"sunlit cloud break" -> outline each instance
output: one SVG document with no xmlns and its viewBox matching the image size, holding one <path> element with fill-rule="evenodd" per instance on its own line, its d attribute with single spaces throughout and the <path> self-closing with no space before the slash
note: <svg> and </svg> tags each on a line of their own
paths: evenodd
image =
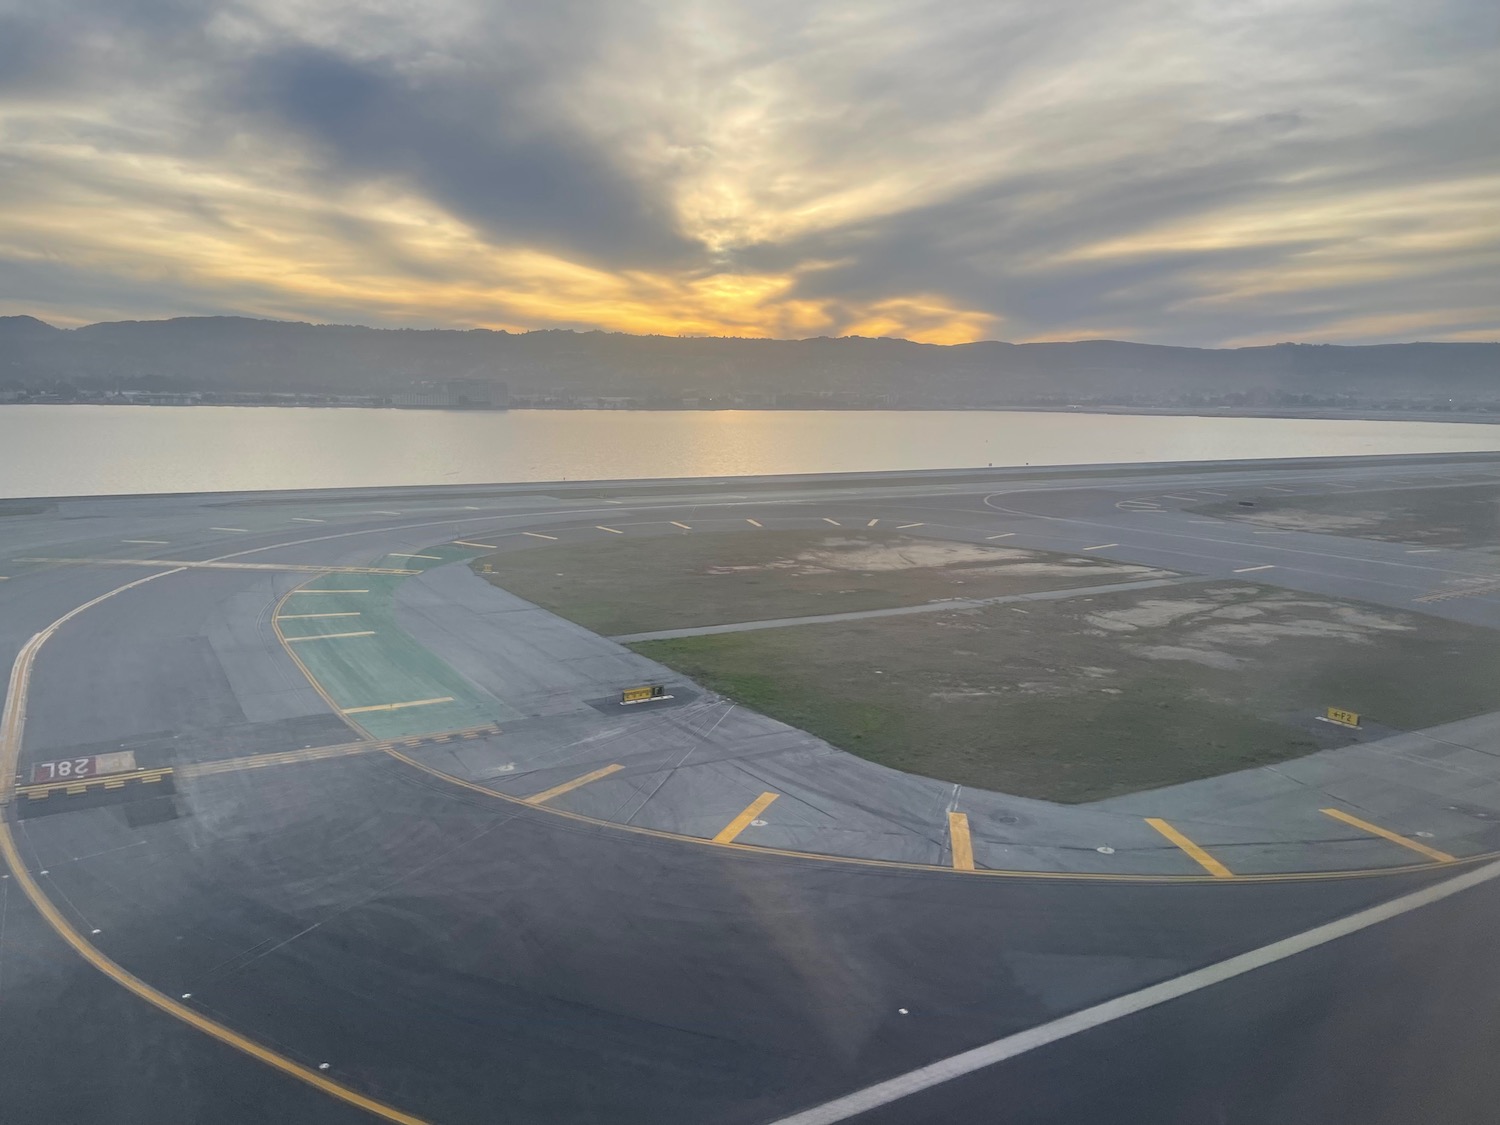
<svg viewBox="0 0 1500 1125">
<path fill-rule="evenodd" d="M 601 329 L 641 333 L 754 336 L 889 335 L 936 343 L 1111 336 L 1180 344 L 1497 339 L 1500 321 L 1500 7 L 1489 0 L 1254 0 L 1236 5 L 1200 0 L 748 2 L 314 3 L 308 1 L 59 0 L 46 4 L 0 3 L 0 306 L 58 323 L 216 313 L 385 325 Z"/>
</svg>

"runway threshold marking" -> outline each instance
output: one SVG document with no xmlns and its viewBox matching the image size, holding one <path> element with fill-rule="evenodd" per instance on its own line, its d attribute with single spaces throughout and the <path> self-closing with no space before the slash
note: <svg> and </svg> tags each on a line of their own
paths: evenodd
<svg viewBox="0 0 1500 1125">
<path fill-rule="evenodd" d="M 499 549 L 498 545 L 483 543 L 473 541 L 453 540 L 453 544 L 462 546 L 492 550 Z"/>
<path fill-rule="evenodd" d="M 541 533 L 526 531 L 521 531 L 522 535 L 534 538 L 546 540 L 551 540 L 555 541 L 558 537 Z"/>
<path fill-rule="evenodd" d="M 834 1125 L 1045 1046 L 1268 966 L 1433 904 L 1500 877 L 1500 862 L 1491 864 L 1275 942 L 945 1058 L 770 1123 L 774 1125 Z"/>
<path fill-rule="evenodd" d="M 948 814 L 948 821 L 951 846 L 951 865 L 956 870 L 973 871 L 975 866 L 969 822 L 966 813 L 951 810 Z"/>
<path fill-rule="evenodd" d="M 873 518 L 867 522 L 866 527 L 873 527 L 877 525 L 879 521 L 879 518 Z"/>
<path fill-rule="evenodd" d="M 731 843 L 780 796 L 773 792 L 764 792 L 752 802 L 712 838 L 715 843 Z"/>
<path fill-rule="evenodd" d="M 1240 574 L 1245 573 L 1251 573 L 1275 568 L 1275 564 L 1264 564 L 1259 565 L 1233 569 L 1232 573 Z"/>
<path fill-rule="evenodd" d="M 619 764 L 611 764 L 543 791 L 525 799 L 527 803 L 536 805 L 543 804 L 561 795 L 622 770 L 623 766 Z"/>
<path fill-rule="evenodd" d="M 285 638 L 290 643 L 294 643 L 307 641 L 359 637 L 375 635 L 374 629 L 366 631 L 357 631 L 323 634 L 315 634 Z"/>
<path fill-rule="evenodd" d="M 1233 878 L 1233 873 L 1223 864 L 1165 820 L 1157 818 L 1146 818 L 1146 823 L 1182 850 L 1208 872 L 1217 878 Z"/>
<path fill-rule="evenodd" d="M 624 534 L 624 532 L 618 529 L 602 525 L 595 525 L 596 529 L 610 533 L 620 535 Z"/>
<path fill-rule="evenodd" d="M 1455 862 L 1456 857 L 1400 834 L 1371 823 L 1338 809 L 1326 808 L 1320 810 L 1323 814 L 1348 824 L 1354 827 L 1424 855 L 1438 862 L 1447 863 Z"/>
<path fill-rule="evenodd" d="M 387 712 L 409 708 L 447 703 L 455 701 L 453 697 L 436 697 L 427 699 L 382 704 L 366 705 L 349 708 L 340 708 L 341 713 L 346 715 L 366 713 Z"/>
</svg>

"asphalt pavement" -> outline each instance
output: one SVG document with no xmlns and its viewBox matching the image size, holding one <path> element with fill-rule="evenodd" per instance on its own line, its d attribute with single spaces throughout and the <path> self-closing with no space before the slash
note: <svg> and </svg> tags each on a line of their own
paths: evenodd
<svg viewBox="0 0 1500 1125">
<path fill-rule="evenodd" d="M 16 664 L 0 739 L 10 871 L 0 882 L 0 1122 L 58 1122 L 772 1122 L 858 1089 L 1476 869 L 1496 848 L 1493 722 L 1315 754 L 1295 797 L 1250 772 L 1070 813 L 996 794 L 964 794 L 974 831 L 974 871 L 958 864 L 946 822 L 953 789 L 885 771 L 689 690 L 671 709 L 626 720 L 596 704 L 648 669 L 624 649 L 473 580 L 466 559 L 567 537 L 634 534 L 866 517 L 912 524 L 911 533 L 978 542 L 1004 528 L 1008 545 L 1076 551 L 1213 578 L 1258 566 L 1257 580 L 1500 627 L 1480 552 L 1409 554 L 1397 544 L 1299 532 L 1264 537 L 1233 521 L 1204 522 L 1165 494 L 1392 487 L 1390 477 L 1462 487 L 1500 481 L 1500 458 L 1449 457 L 816 479 L 71 500 L 0 524 L 0 651 Z M 1492 1120 L 1491 884 L 898 1101 L 857 1121 L 1156 1122 Z M 1396 816 L 1395 838 L 1299 827 L 1330 790 L 1379 775 L 1361 807 Z M 818 811 L 715 842 L 748 799 L 767 786 Z M 132 771 L 38 791 L 37 766 L 129 752 Z M 1151 814 L 1174 816 L 1233 869 L 1225 880 L 1143 825 Z M 1437 825 L 1449 862 L 1412 853 L 1411 818 L 1438 812 L 1461 784 L 1469 811 Z"/>
</svg>

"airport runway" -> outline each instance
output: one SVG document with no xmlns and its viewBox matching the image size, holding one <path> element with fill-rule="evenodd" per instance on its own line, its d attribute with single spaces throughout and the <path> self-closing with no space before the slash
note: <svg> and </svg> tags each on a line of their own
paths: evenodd
<svg viewBox="0 0 1500 1125">
<path fill-rule="evenodd" d="M 1500 837 L 1500 720 L 1314 754 L 1279 783 L 1253 772 L 1071 809 L 972 792 L 885 771 L 690 689 L 661 711 L 625 719 L 598 704 L 651 670 L 640 657 L 495 590 L 468 572 L 467 559 L 554 541 L 751 527 L 902 526 L 908 533 L 1101 556 L 1213 579 L 1251 573 L 1257 581 L 1500 627 L 1493 556 L 1206 520 L 1186 509 L 1219 497 L 1496 484 L 1500 457 L 1474 456 L 757 480 L 64 500 L 0 517 L 0 651 L 14 667 L 0 739 L 8 870 L 0 888 L 0 1122 L 778 1122 L 948 1058 L 1463 877 L 1476 885 L 1370 926 L 858 1113 L 829 1109 L 825 1121 L 1201 1122 L 1478 1120 L 1493 1104 L 1487 932 L 1497 893 L 1488 880 Z M 1355 781 L 1371 832 L 1319 812 Z M 58 766 L 125 753 L 130 770 L 57 777 Z M 772 813 L 739 819 L 763 789 L 779 794 Z M 968 825 L 963 855 L 948 817 L 956 802 Z M 1148 816 L 1177 826 L 1182 844 L 1149 827 Z"/>
</svg>

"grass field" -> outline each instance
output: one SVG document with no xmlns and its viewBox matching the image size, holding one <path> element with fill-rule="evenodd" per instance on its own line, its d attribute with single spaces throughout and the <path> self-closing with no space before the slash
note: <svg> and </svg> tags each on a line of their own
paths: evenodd
<svg viewBox="0 0 1500 1125">
<path fill-rule="evenodd" d="M 1080 802 L 1283 760 L 1319 749 L 1323 727 L 1312 719 L 1329 705 L 1350 708 L 1385 726 L 1409 730 L 1500 707 L 1500 634 L 1451 622 L 1236 582 L 1096 595 L 1063 601 L 639 643 L 633 648 L 748 706 L 796 725 L 854 753 L 913 773 L 1033 797 Z"/>
<path fill-rule="evenodd" d="M 484 576 L 497 585 L 604 635 L 921 604 L 939 599 L 978 598 L 1164 576 L 1170 572 L 1086 558 L 955 543 L 861 530 L 836 534 L 808 531 L 755 531 L 616 539 L 580 545 L 550 546 L 496 554 L 479 561 L 494 570 Z"/>
</svg>

